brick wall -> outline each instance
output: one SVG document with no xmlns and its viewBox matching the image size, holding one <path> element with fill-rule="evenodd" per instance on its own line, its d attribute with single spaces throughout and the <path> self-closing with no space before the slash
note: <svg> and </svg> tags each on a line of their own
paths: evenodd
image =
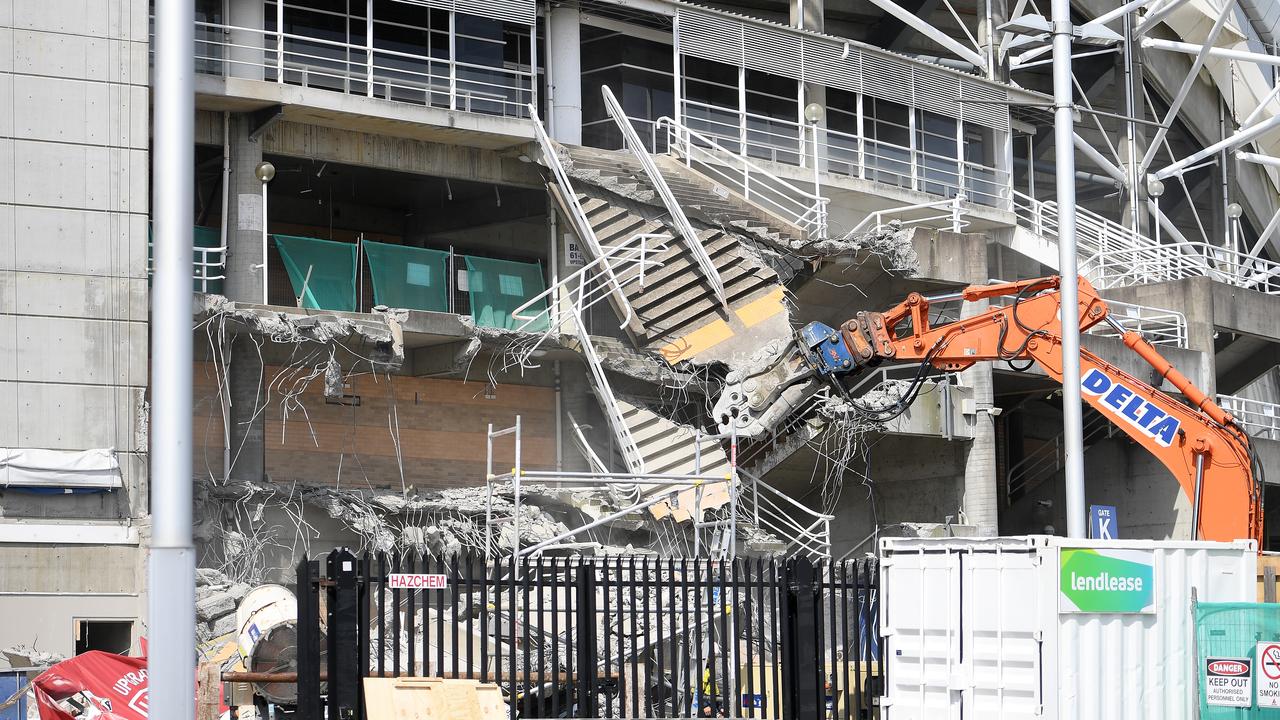
<svg viewBox="0 0 1280 720">
<path fill-rule="evenodd" d="M 487 423 L 501 429 L 513 425 L 517 414 L 522 416 L 524 466 L 529 469 L 549 469 L 554 466 L 554 390 L 540 386 L 498 385 L 495 399 L 484 398 L 484 383 L 399 376 L 374 378 L 368 374 L 355 377 L 346 392 L 359 397 L 359 406 L 327 403 L 323 395 L 323 377 L 313 379 L 287 408 L 280 393 L 274 391 L 280 368 L 268 367 L 268 385 L 273 388 L 265 410 L 267 471 L 272 481 L 338 484 L 348 487 L 401 487 L 401 471 L 391 427 L 397 422 L 405 486 L 437 488 L 484 484 Z M 194 471 L 222 477 L 223 433 L 214 366 L 209 363 L 195 363 Z M 495 441 L 495 472 L 509 472 L 513 459 L 513 438 L 505 437 Z M 280 385 L 291 386 L 294 378 L 281 378 Z"/>
</svg>

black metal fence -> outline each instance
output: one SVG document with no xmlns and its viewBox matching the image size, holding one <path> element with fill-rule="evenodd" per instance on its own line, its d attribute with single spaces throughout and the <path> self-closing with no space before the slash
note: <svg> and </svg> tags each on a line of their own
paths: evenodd
<svg viewBox="0 0 1280 720">
<path fill-rule="evenodd" d="M 299 717 L 320 720 L 326 697 L 329 719 L 364 718 L 363 677 L 438 676 L 498 683 L 507 697 L 511 718 L 677 718 L 720 717 L 852 720 L 871 717 L 880 691 L 878 633 L 878 574 L 875 559 L 815 564 L 804 558 L 744 558 L 729 560 L 641 557 L 504 559 L 488 564 L 481 558 L 461 556 L 446 561 L 408 556 L 357 555 L 339 548 L 323 561 L 304 561 L 299 568 Z"/>
</svg>

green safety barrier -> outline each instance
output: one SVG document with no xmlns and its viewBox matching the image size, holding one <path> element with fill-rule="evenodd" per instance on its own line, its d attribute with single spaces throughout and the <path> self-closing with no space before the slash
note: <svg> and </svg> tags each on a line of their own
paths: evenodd
<svg viewBox="0 0 1280 720">
<path fill-rule="evenodd" d="M 289 276 L 294 295 L 302 297 L 302 307 L 340 311 L 356 311 L 356 260 L 357 248 L 355 244 L 304 237 L 276 234 L 273 237 Z"/>
<path fill-rule="evenodd" d="M 1199 687 L 1200 720 L 1280 719 L 1280 603 L 1196 603 L 1194 609 L 1197 657 L 1196 676 Z M 1217 704 L 1234 700 L 1237 706 Z M 1246 687 L 1243 678 L 1250 678 Z"/>
<path fill-rule="evenodd" d="M 214 294 L 223 294 L 223 279 L 219 278 L 215 279 L 201 280 L 210 276 L 223 275 L 225 268 L 225 252 L 215 254 L 206 258 L 199 250 L 217 248 L 221 246 L 221 233 L 219 229 L 193 225 L 193 291 Z M 148 281 L 150 285 L 154 258 L 154 248 L 153 225 L 148 223 Z M 224 263 L 220 266 L 205 266 L 198 263 L 216 261 Z"/>
<path fill-rule="evenodd" d="M 375 303 L 390 307 L 442 312 L 448 312 L 448 253 L 443 251 L 368 241 L 364 241 L 363 245 L 371 276 Z"/>
<path fill-rule="evenodd" d="M 479 326 L 509 329 L 522 329 L 529 332 L 543 332 L 549 327 L 545 299 L 528 308 L 522 315 L 538 317 L 526 326 L 524 321 L 511 316 L 512 311 L 545 290 L 545 283 L 540 263 L 528 263 L 464 256 L 467 268 L 467 279 L 472 318 Z"/>
</svg>

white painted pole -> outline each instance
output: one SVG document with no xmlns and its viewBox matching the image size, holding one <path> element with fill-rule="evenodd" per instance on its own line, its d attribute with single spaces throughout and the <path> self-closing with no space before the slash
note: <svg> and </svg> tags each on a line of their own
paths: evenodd
<svg viewBox="0 0 1280 720">
<path fill-rule="evenodd" d="M 1052 0 L 1053 47 L 1053 76 L 1055 116 L 1056 183 L 1059 214 L 1059 252 L 1063 373 L 1064 452 L 1067 528 L 1069 537 L 1082 538 L 1086 535 L 1080 376 L 1080 340 L 1078 309 L 1078 281 L 1076 235 L 1075 161 L 1072 68 L 1072 26 L 1070 18 L 1070 0 Z"/>
<path fill-rule="evenodd" d="M 262 185 L 262 232 L 261 261 L 262 283 L 262 305 L 269 305 L 268 282 L 268 212 L 267 208 L 268 198 L 268 180 L 263 180 Z"/>
<path fill-rule="evenodd" d="M 149 716 L 169 720 L 193 720 L 195 713 L 193 679 L 196 671 L 194 602 L 195 563 L 192 533 L 192 374 L 193 370 L 192 285 L 194 166 L 194 4 L 189 2 L 157 2 L 155 9 L 154 130 L 153 161 L 154 274 L 152 296 L 152 402 L 150 472 L 152 535 L 148 562 Z"/>
</svg>

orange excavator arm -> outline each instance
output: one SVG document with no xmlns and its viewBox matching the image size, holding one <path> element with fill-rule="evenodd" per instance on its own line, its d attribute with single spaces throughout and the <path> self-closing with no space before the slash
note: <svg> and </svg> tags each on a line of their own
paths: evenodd
<svg viewBox="0 0 1280 720">
<path fill-rule="evenodd" d="M 1209 540 L 1255 539 L 1261 548 L 1263 523 L 1261 473 L 1247 435 L 1231 417 L 1158 353 L 1139 333 L 1127 331 L 1109 319 L 1107 306 L 1087 280 L 1080 278 L 1078 317 L 1082 331 L 1106 320 L 1122 333 L 1123 343 L 1150 364 L 1162 380 L 1167 380 L 1189 402 L 1189 406 L 1084 349 L 1080 350 L 1082 398 L 1160 460 L 1176 479 L 1193 505 L 1197 538 Z M 933 328 L 929 321 L 930 299 L 915 293 L 886 313 L 862 312 L 841 326 L 838 332 L 853 364 L 844 366 L 841 375 L 886 362 L 922 362 L 944 372 L 959 372 L 981 361 L 1033 361 L 1060 383 L 1063 369 L 1057 276 L 1034 280 L 969 287 L 943 298 L 973 301 L 1013 295 L 1013 303 Z"/>
</svg>

